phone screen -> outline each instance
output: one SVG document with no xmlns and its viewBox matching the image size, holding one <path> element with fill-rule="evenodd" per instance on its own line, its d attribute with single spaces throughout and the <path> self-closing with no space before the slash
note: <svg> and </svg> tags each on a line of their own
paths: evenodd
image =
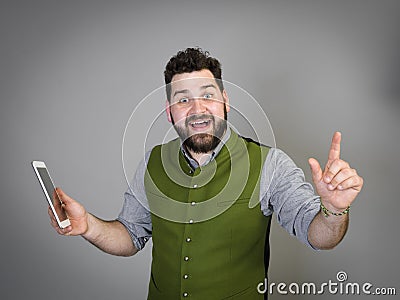
<svg viewBox="0 0 400 300">
<path fill-rule="evenodd" d="M 48 172 L 46 168 L 41 167 L 37 167 L 37 170 L 41 178 L 47 193 L 49 197 L 52 201 L 54 208 L 57 214 L 59 219 L 61 222 L 68 219 L 68 218 L 64 210 L 61 205 L 62 203 L 58 196 L 58 195 L 55 190 L 55 188 Z"/>
</svg>

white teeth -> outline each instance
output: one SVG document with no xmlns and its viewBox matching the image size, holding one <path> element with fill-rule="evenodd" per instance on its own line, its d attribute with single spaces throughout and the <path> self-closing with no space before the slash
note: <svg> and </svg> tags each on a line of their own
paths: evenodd
<svg viewBox="0 0 400 300">
<path fill-rule="evenodd" d="M 193 125 L 197 125 L 206 124 L 210 122 L 207 120 L 203 120 L 201 121 L 196 121 L 191 123 L 192 127 Z"/>
</svg>

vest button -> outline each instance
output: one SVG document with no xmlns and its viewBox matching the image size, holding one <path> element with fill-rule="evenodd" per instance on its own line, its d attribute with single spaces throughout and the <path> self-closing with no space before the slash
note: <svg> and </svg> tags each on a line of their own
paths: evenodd
<svg viewBox="0 0 400 300">
<path fill-rule="evenodd" d="M 193 224 L 194 221 L 191 219 L 189 221 L 190 224 Z"/>
<path fill-rule="evenodd" d="M 189 275 L 187 274 L 186 273 L 183 277 L 184 279 L 188 279 Z"/>
<path fill-rule="evenodd" d="M 199 185 L 195 184 L 194 183 L 193 188 L 197 188 L 198 186 Z"/>
<path fill-rule="evenodd" d="M 184 292 L 183 295 L 183 297 L 188 297 L 188 293 L 186 292 Z"/>
<path fill-rule="evenodd" d="M 186 237 L 186 242 L 190 242 L 191 240 L 191 238 L 189 236 L 187 239 Z"/>
<path fill-rule="evenodd" d="M 187 257 L 186 255 L 184 258 L 185 261 L 188 261 L 189 259 L 188 255 Z"/>
<path fill-rule="evenodd" d="M 191 203 L 192 206 L 196 205 L 196 202 L 194 201 L 192 202 Z"/>
</svg>

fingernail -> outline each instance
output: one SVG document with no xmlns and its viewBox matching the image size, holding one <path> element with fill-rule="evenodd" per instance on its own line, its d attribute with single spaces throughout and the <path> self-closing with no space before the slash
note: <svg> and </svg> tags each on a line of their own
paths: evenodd
<svg viewBox="0 0 400 300">
<path fill-rule="evenodd" d="M 324 179 L 326 182 L 330 182 L 330 177 L 329 176 L 325 176 Z"/>
<path fill-rule="evenodd" d="M 333 190 L 334 188 L 335 187 L 331 184 L 329 184 L 328 187 L 329 190 Z"/>
<path fill-rule="evenodd" d="M 343 190 L 343 186 L 342 185 L 338 185 L 338 189 L 341 190 Z"/>
</svg>

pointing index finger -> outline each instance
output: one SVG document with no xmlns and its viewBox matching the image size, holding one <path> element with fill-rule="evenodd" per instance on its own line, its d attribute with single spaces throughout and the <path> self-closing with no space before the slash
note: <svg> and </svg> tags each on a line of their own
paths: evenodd
<svg viewBox="0 0 400 300">
<path fill-rule="evenodd" d="M 341 133 L 339 132 L 335 132 L 332 139 L 330 150 L 329 149 L 328 161 L 332 161 L 340 158 L 340 149 L 341 137 Z"/>
</svg>

